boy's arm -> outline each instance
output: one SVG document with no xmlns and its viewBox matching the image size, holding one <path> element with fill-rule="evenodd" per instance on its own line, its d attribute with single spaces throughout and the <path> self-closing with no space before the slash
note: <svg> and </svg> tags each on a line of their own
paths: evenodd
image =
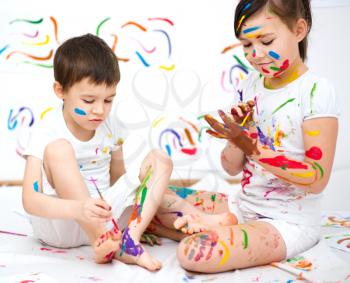
<svg viewBox="0 0 350 283">
<path fill-rule="evenodd" d="M 241 172 L 244 165 L 246 159 L 245 158 L 244 152 L 241 150 L 236 146 L 230 142 L 228 141 L 224 149 L 222 150 L 221 155 L 221 162 L 222 166 L 227 173 L 232 176 L 234 176 Z"/>
<path fill-rule="evenodd" d="M 260 154 L 250 156 L 271 173 L 299 187 L 304 188 L 306 192 L 313 193 L 321 193 L 326 186 L 328 182 L 332 168 L 335 152 L 338 128 L 338 120 L 335 118 L 316 118 L 304 121 L 302 128 L 304 133 L 303 138 L 304 142 L 305 156 L 303 161 L 300 161 L 286 157 L 283 153 L 279 153 L 265 148 L 260 145 L 258 147 Z"/>
<path fill-rule="evenodd" d="M 112 151 L 111 155 L 110 172 L 110 184 L 111 186 L 126 172 L 124 164 L 122 148 L 122 146 L 120 146 L 116 151 Z"/>
<path fill-rule="evenodd" d="M 101 223 L 106 222 L 107 218 L 101 216 L 99 217 L 95 215 L 96 212 L 100 212 L 106 205 L 102 200 L 89 198 L 85 200 L 76 200 L 62 199 L 58 197 L 55 197 L 40 193 L 40 189 L 42 188 L 42 175 L 41 170 L 42 164 L 41 160 L 32 156 L 28 156 L 26 162 L 23 185 L 22 198 L 23 206 L 26 212 L 36 216 L 55 219 L 72 219 L 80 221 L 91 221 Z"/>
</svg>

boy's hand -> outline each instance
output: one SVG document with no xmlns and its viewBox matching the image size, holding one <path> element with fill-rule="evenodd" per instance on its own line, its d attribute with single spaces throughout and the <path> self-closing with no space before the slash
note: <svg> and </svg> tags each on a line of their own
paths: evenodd
<svg viewBox="0 0 350 283">
<path fill-rule="evenodd" d="M 78 211 L 77 220 L 80 221 L 87 222 L 104 223 L 108 221 L 112 218 L 111 208 L 104 200 L 92 198 L 88 199 L 80 202 Z"/>
</svg>

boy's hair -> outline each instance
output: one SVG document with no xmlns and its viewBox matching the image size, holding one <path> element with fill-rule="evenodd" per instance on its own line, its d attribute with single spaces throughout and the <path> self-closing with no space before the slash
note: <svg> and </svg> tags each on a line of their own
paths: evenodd
<svg viewBox="0 0 350 283">
<path fill-rule="evenodd" d="M 71 86 L 85 78 L 89 78 L 92 83 L 98 84 L 104 84 L 108 86 L 116 85 L 120 79 L 120 74 L 119 67 L 116 55 L 114 53 L 104 40 L 91 34 L 86 34 L 81 36 L 69 39 L 62 44 L 56 51 L 54 59 L 54 76 L 56 81 L 60 83 L 64 91 L 68 90 Z"/>
<path fill-rule="evenodd" d="M 310 31 L 312 24 L 312 17 L 310 4 L 310 0 L 241 0 L 236 7 L 234 24 L 236 37 L 238 38 L 241 32 L 243 24 L 249 17 L 257 12 L 267 5 L 270 11 L 275 14 L 287 25 L 290 30 L 295 23 L 300 17 L 306 20 L 308 27 L 308 32 Z M 304 62 L 307 57 L 307 43 L 308 45 L 307 34 L 304 39 L 299 43 L 299 48 L 300 56 Z"/>
</svg>

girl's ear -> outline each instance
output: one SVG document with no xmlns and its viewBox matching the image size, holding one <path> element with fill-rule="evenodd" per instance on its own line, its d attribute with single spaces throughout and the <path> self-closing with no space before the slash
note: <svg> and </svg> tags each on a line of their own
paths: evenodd
<svg viewBox="0 0 350 283">
<path fill-rule="evenodd" d="M 64 98 L 64 94 L 63 89 L 60 83 L 56 81 L 53 84 L 53 89 L 57 97 L 63 100 Z"/>
<path fill-rule="evenodd" d="M 297 38 L 298 42 L 300 42 L 307 36 L 308 32 L 308 25 L 305 19 L 301 18 L 299 18 L 296 23 L 295 28 L 295 34 Z"/>
</svg>

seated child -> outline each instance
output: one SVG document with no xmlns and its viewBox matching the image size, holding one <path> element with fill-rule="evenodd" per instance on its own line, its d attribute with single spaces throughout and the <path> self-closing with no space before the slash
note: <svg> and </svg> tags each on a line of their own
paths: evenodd
<svg viewBox="0 0 350 283">
<path fill-rule="evenodd" d="M 54 58 L 54 74 L 55 80 L 53 87 L 56 96 L 63 101 L 59 107 L 46 113 L 43 120 L 38 123 L 32 133 L 24 155 L 26 160 L 22 198 L 24 209 L 29 213 L 34 235 L 44 244 L 61 248 L 77 247 L 83 245 L 91 245 L 94 251 L 96 263 L 108 263 L 113 257 L 127 263 L 137 264 L 151 271 L 160 269 L 161 264 L 149 254 L 139 241 L 141 236 L 156 212 L 170 177 L 172 169 L 172 161 L 163 152 L 156 150 L 146 152 L 142 151 L 125 163 L 123 159 L 123 147 L 126 152 L 135 150 L 130 136 L 122 146 L 125 130 L 110 113 L 120 75 L 118 62 L 115 54 L 103 40 L 89 33 L 66 41 L 58 48 Z"/>
</svg>

